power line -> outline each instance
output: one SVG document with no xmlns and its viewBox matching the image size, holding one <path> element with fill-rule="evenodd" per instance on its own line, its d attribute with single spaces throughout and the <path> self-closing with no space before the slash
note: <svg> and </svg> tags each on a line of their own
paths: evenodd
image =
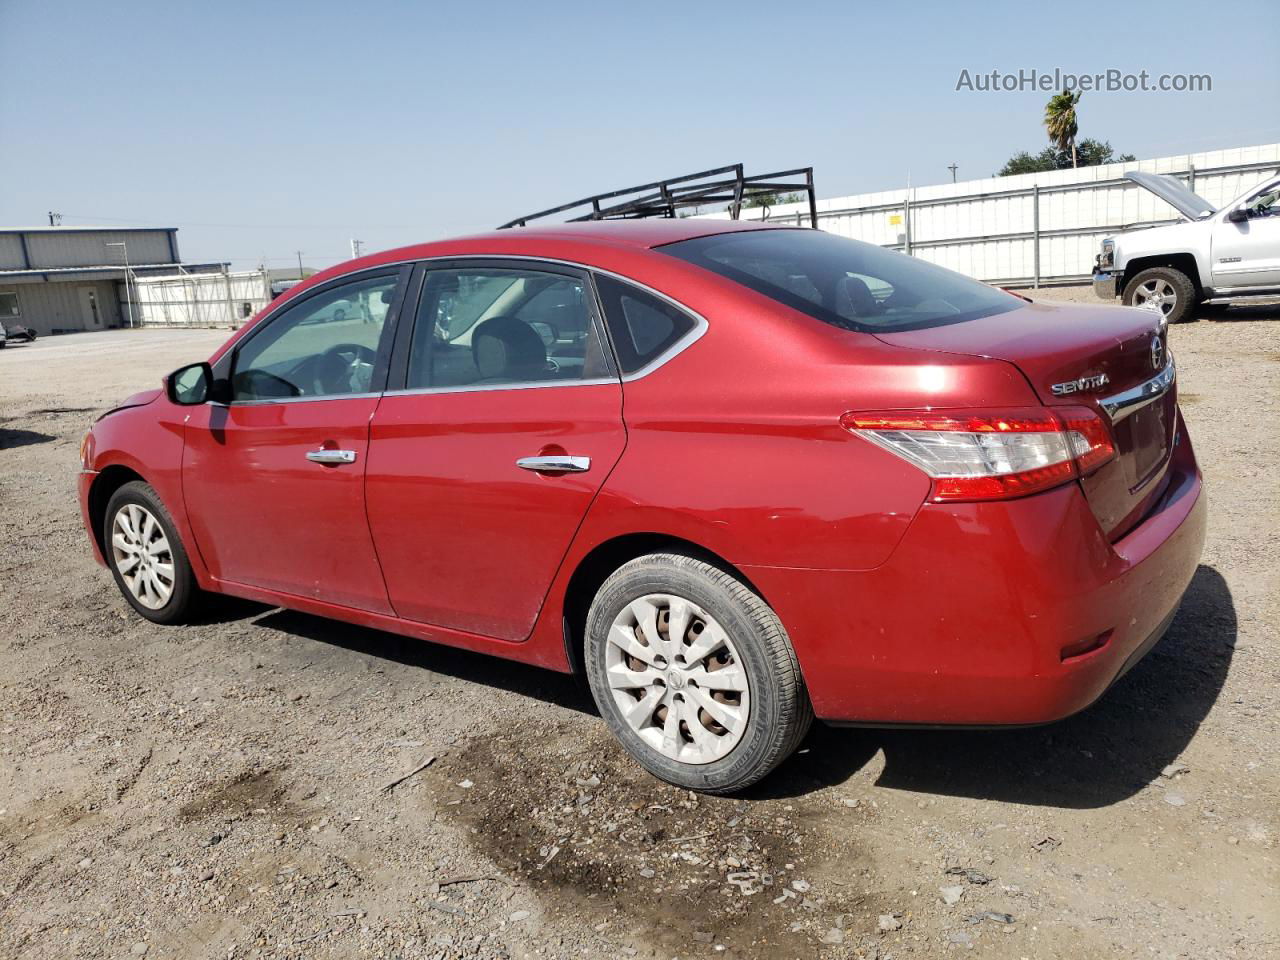
<svg viewBox="0 0 1280 960">
<path fill-rule="evenodd" d="M 75 214 L 64 215 L 77 220 L 155 226 L 218 228 L 241 229 L 331 229 L 348 231 L 353 227 L 350 222 L 338 224 L 220 223 L 210 222 L 178 221 L 158 221 L 139 218 L 122 218 Z M 360 229 L 365 230 L 423 230 L 422 224 L 361 224 Z"/>
</svg>

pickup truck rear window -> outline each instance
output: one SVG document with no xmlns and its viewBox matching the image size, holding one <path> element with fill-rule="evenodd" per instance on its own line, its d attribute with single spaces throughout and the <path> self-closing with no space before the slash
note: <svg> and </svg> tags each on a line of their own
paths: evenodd
<svg viewBox="0 0 1280 960">
<path fill-rule="evenodd" d="M 920 329 L 970 320 L 1015 310 L 1025 303 L 1008 293 L 913 257 L 817 230 L 778 228 L 718 234 L 667 244 L 656 249 L 726 277 L 791 308 L 838 327 L 863 332 L 884 332 Z"/>
</svg>

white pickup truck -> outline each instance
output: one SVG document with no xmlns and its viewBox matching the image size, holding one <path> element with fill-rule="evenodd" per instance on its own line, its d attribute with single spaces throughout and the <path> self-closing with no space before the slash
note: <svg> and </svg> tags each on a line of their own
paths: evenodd
<svg viewBox="0 0 1280 960">
<path fill-rule="evenodd" d="M 1103 239 L 1093 278 L 1094 293 L 1108 301 L 1121 296 L 1123 304 L 1158 311 L 1170 323 L 1194 318 L 1197 305 L 1226 305 L 1280 301 L 1280 174 L 1272 176 L 1218 210 L 1171 176 L 1134 172 L 1124 175 L 1175 207 L 1187 222 L 1128 231 Z"/>
</svg>

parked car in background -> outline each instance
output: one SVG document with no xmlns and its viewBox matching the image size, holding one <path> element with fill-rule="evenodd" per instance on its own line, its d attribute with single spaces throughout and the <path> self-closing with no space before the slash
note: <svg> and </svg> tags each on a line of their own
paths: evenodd
<svg viewBox="0 0 1280 960">
<path fill-rule="evenodd" d="M 1086 708 L 1162 637 L 1196 568 L 1205 532 L 1206 503 L 1159 318 L 1139 311 L 1033 303 L 908 256 L 808 229 L 675 219 L 518 229 L 390 251 L 330 269 L 295 287 L 206 361 L 189 364 L 96 421 L 81 446 L 80 505 L 93 550 L 138 614 L 160 624 L 185 621 L 204 594 L 229 594 L 586 676 L 603 720 L 637 762 L 671 784 L 714 793 L 736 792 L 764 776 L 798 747 L 814 716 L 833 723 L 998 726 L 1049 722 Z M 336 315 L 342 303 L 385 304 L 367 323 Z"/>
<path fill-rule="evenodd" d="M 1125 176 L 1172 205 L 1187 221 L 1177 224 L 1128 231 L 1104 239 L 1096 261 L 1093 283 L 1096 294 L 1108 302 L 1119 296 L 1125 305 L 1147 308 L 1173 323 L 1193 318 L 1199 304 L 1220 306 L 1266 302 L 1280 299 L 1280 174 L 1255 186 L 1218 210 L 1174 177 L 1132 171 Z"/>
<path fill-rule="evenodd" d="M 0 348 L 11 340 L 22 342 L 33 342 L 38 338 L 35 331 L 21 324 L 10 321 L 6 323 L 0 323 Z"/>
</svg>

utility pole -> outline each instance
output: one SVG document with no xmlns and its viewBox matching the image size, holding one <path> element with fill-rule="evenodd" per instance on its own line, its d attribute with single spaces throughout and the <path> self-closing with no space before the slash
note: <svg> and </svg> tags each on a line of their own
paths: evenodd
<svg viewBox="0 0 1280 960">
<path fill-rule="evenodd" d="M 958 169 L 958 165 L 954 162 L 946 168 L 951 171 L 953 183 L 956 183 L 956 174 Z"/>
<path fill-rule="evenodd" d="M 304 279 L 304 273 L 302 259 L 302 251 L 297 251 L 298 262 L 299 272 L 299 280 Z"/>
<path fill-rule="evenodd" d="M 61 225 L 62 214 L 51 211 L 48 212 L 49 224 L 52 227 Z"/>
<path fill-rule="evenodd" d="M 353 238 L 350 241 L 352 259 L 360 258 L 362 251 L 363 241 Z"/>
<path fill-rule="evenodd" d="M 131 274 L 127 251 L 127 242 L 123 241 L 117 242 L 105 242 L 104 245 L 109 247 L 120 246 L 123 250 L 123 255 L 125 271 L 125 288 L 126 304 L 129 326 L 131 329 L 135 326 L 134 322 L 133 295 L 130 290 L 130 278 Z"/>
</svg>

